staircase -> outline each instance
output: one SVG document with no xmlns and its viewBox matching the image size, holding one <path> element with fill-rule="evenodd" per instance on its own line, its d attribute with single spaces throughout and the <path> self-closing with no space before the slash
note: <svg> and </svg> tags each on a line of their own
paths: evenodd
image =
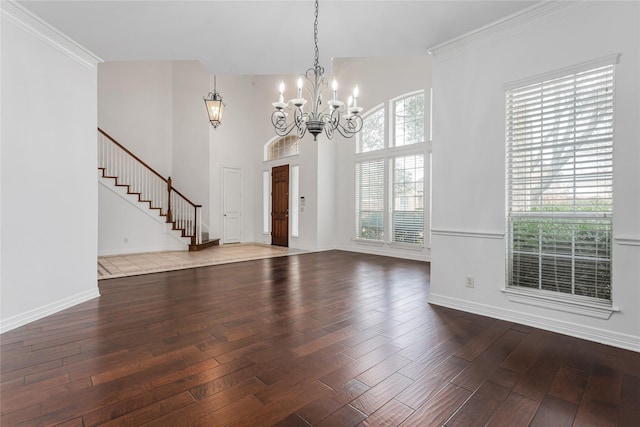
<svg viewBox="0 0 640 427">
<path fill-rule="evenodd" d="M 189 251 L 195 251 L 220 244 L 218 239 L 209 239 L 208 233 L 202 231 L 201 206 L 194 203 L 173 187 L 171 177 L 165 178 L 131 152 L 105 132 L 98 127 L 98 168 L 104 178 L 114 179 L 116 187 L 125 187 L 127 194 L 137 196 L 138 202 L 144 204 L 146 208 L 157 211 L 159 216 L 164 217 L 166 222 L 183 237 L 190 238 Z"/>
</svg>

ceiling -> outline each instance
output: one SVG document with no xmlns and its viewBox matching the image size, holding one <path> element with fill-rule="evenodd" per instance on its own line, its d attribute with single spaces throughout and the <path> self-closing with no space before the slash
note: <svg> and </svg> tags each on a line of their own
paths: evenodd
<svg viewBox="0 0 640 427">
<path fill-rule="evenodd" d="M 24 0 L 19 3 L 101 58 L 106 61 L 135 60 L 200 60 L 211 74 L 232 75 L 297 74 L 312 66 L 314 57 L 313 42 L 314 3 L 310 0 L 268 1 L 191 1 L 181 0 L 93 1 Z M 374 1 L 320 0 L 318 32 L 321 65 L 329 68 L 331 58 L 426 55 L 428 48 L 539 3 L 535 1 Z"/>
</svg>

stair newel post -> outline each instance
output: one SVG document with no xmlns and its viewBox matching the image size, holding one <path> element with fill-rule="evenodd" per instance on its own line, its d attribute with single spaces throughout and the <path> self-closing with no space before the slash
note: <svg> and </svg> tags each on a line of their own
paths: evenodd
<svg viewBox="0 0 640 427">
<path fill-rule="evenodd" d="M 191 238 L 192 245 L 196 245 L 198 243 L 197 240 L 197 206 L 194 206 L 194 215 L 193 230 L 192 232 L 193 234 Z"/>
<path fill-rule="evenodd" d="M 167 209 L 167 218 L 166 222 L 169 223 L 173 222 L 172 218 L 171 199 L 172 185 L 172 181 L 171 177 L 168 177 L 167 182 L 168 199 L 167 204 L 168 208 Z"/>
</svg>

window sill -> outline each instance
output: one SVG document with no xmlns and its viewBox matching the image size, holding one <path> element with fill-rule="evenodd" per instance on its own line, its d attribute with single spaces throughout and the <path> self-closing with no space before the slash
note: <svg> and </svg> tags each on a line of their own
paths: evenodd
<svg viewBox="0 0 640 427">
<path fill-rule="evenodd" d="M 357 238 L 353 238 L 353 242 L 357 244 L 363 244 L 373 246 L 377 246 L 382 247 L 384 244 L 384 242 L 380 241 Z"/>
<path fill-rule="evenodd" d="M 510 288 L 502 289 L 509 301 L 550 309 L 607 320 L 615 312 L 620 312 L 619 308 L 603 303 L 579 300 L 575 297 L 555 293 L 541 290 L 527 290 Z"/>
<path fill-rule="evenodd" d="M 424 245 L 417 244 L 403 243 L 395 242 L 391 242 L 387 244 L 389 247 L 399 249 L 404 249 L 409 250 L 420 251 L 424 250 Z"/>
</svg>

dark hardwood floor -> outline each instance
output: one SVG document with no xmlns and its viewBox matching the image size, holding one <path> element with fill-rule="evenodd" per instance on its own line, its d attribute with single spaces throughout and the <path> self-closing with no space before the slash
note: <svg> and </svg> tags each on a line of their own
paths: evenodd
<svg viewBox="0 0 640 427">
<path fill-rule="evenodd" d="M 100 281 L 101 297 L 1 335 L 1 426 L 32 425 L 93 426 L 97 425 L 214 426 L 433 426 L 437 425 L 546 426 L 640 426 L 640 354 L 520 325 L 428 305 L 429 264 L 339 251 L 330 251 L 119 279 Z"/>
</svg>

